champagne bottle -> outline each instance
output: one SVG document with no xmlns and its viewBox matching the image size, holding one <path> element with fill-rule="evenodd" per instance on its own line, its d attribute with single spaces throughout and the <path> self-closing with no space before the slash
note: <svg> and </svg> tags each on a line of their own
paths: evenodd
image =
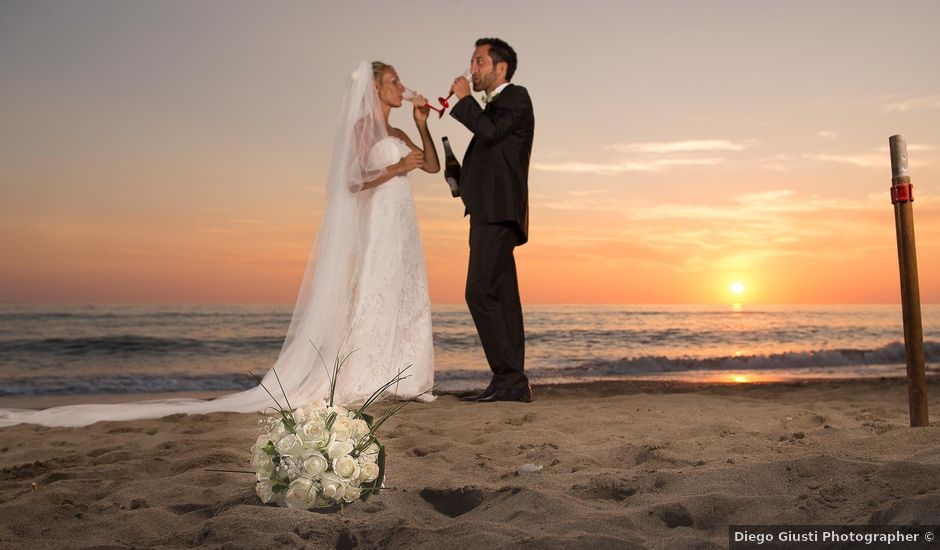
<svg viewBox="0 0 940 550">
<path fill-rule="evenodd" d="M 445 135 L 442 139 L 445 151 L 445 165 L 444 176 L 451 190 L 452 196 L 456 197 L 460 196 L 459 190 L 460 170 L 460 165 L 455 156 L 451 148 L 448 138 Z"/>
</svg>

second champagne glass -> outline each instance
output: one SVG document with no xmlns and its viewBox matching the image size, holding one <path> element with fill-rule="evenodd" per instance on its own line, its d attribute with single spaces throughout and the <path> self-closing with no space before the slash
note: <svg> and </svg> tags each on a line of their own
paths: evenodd
<svg viewBox="0 0 940 550">
<path fill-rule="evenodd" d="M 452 91 L 445 97 L 439 97 L 438 99 L 441 104 L 445 108 L 449 108 L 449 99 L 453 96 L 454 92 Z M 470 83 L 472 84 L 472 74 L 470 68 L 464 71 L 462 76 Z"/>
</svg>

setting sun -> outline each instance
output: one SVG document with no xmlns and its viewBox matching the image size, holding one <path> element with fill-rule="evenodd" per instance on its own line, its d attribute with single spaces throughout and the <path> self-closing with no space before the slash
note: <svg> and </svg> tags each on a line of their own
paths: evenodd
<svg viewBox="0 0 940 550">
<path fill-rule="evenodd" d="M 742 295 L 745 289 L 743 282 L 735 281 L 737 282 L 732 283 L 730 289 L 731 293 L 735 295 Z"/>
</svg>

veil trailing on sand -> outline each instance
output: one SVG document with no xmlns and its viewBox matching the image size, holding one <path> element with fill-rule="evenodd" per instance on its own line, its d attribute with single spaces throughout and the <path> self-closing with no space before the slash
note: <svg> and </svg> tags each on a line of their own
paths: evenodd
<svg viewBox="0 0 940 550">
<path fill-rule="evenodd" d="M 378 104 L 371 63 L 363 62 L 347 77 L 327 186 L 327 206 L 316 241 L 310 254 L 288 332 L 278 358 L 261 383 L 280 398 L 280 388 L 274 374 L 276 372 L 291 404 L 295 406 L 325 398 L 330 390 L 326 368 L 332 369 L 332 360 L 343 352 L 356 292 L 356 283 L 361 262 L 360 218 L 367 212 L 369 193 L 359 193 L 365 183 L 381 176 L 385 167 L 370 166 L 369 154 L 375 144 L 387 137 L 386 125 Z M 268 393 L 260 386 L 211 400 L 185 399 L 156 400 L 119 404 L 91 404 L 56 407 L 43 410 L 0 410 L 0 426 L 29 423 L 51 426 L 81 426 L 104 420 L 129 420 L 159 417 L 177 413 L 200 414 L 215 412 L 246 412 L 261 411 L 274 405 Z M 317 353 L 317 347 L 327 365 L 322 364 Z"/>
</svg>

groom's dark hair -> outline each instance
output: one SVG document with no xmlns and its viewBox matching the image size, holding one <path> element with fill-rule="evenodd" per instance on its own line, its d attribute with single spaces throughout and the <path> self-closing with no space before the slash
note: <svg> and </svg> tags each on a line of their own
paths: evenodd
<svg viewBox="0 0 940 550">
<path fill-rule="evenodd" d="M 486 45 L 490 45 L 489 54 L 494 65 L 503 62 L 507 63 L 506 82 L 511 81 L 517 66 L 517 55 L 513 48 L 506 42 L 498 38 L 481 38 L 475 42 L 475 47 Z"/>
</svg>

